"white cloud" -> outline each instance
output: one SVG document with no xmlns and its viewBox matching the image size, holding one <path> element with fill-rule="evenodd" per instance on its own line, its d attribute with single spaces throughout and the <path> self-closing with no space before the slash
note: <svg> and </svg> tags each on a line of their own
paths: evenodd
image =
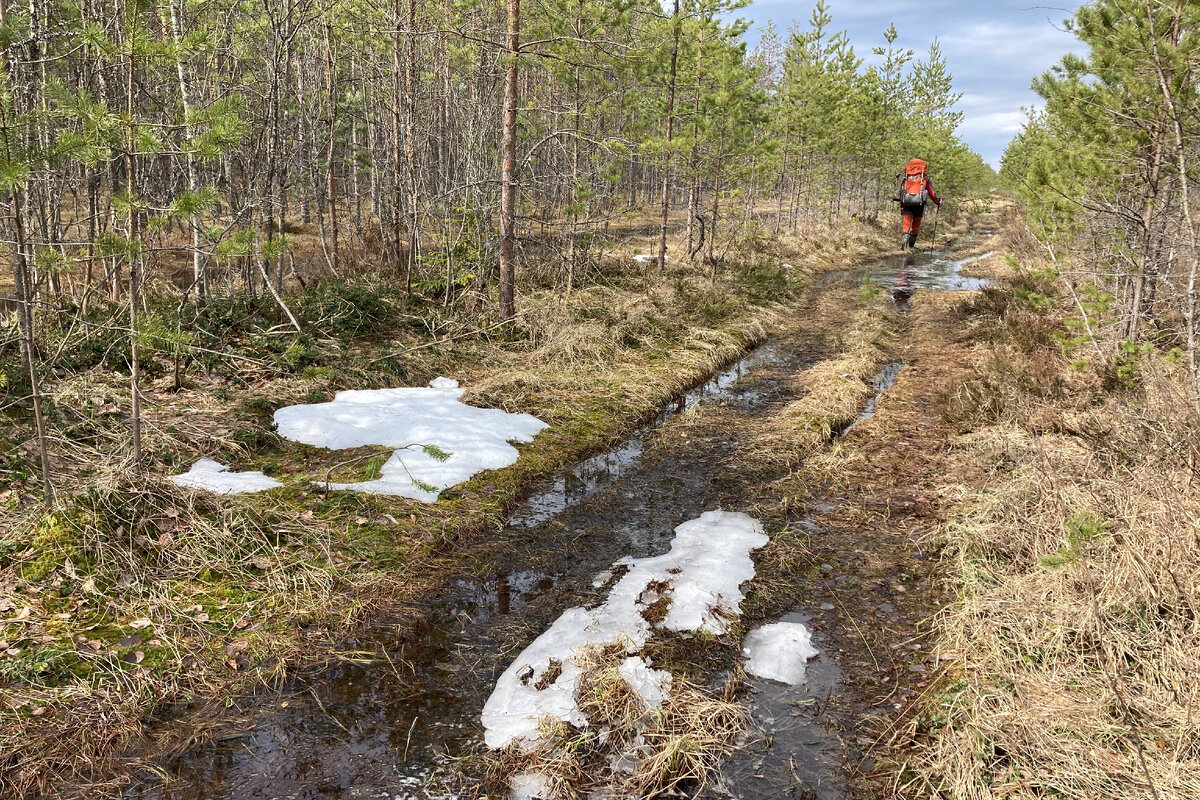
<svg viewBox="0 0 1200 800">
<path fill-rule="evenodd" d="M 959 135 L 966 139 L 971 139 L 974 135 L 987 134 L 1005 134 L 1010 138 L 1020 130 L 1027 118 L 1025 113 L 1021 111 L 995 111 L 988 113 L 964 116 L 963 121 L 958 130 Z"/>
</svg>

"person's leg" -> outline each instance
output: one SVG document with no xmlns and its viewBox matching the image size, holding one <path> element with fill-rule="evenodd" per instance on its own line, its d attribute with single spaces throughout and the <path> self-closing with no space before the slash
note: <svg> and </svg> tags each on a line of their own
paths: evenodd
<svg viewBox="0 0 1200 800">
<path fill-rule="evenodd" d="M 915 219 L 914 215 L 906 210 L 902 210 L 902 231 L 901 250 L 908 249 L 915 237 L 911 235 Z"/>
</svg>

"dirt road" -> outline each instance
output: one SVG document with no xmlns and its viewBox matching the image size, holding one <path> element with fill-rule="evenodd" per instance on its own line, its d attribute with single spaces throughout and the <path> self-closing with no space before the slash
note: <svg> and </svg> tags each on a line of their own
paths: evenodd
<svg viewBox="0 0 1200 800">
<path fill-rule="evenodd" d="M 750 626 L 783 618 L 808 625 L 820 651 L 803 686 L 789 687 L 751 678 L 742 699 L 751 713 L 750 735 L 706 797 L 867 796 L 876 762 L 933 672 L 920 626 L 944 599 L 921 542 L 940 519 L 935 487 L 948 435 L 940 409 L 969 366 L 971 346 L 955 308 L 965 295 L 948 290 L 979 287 L 963 273 L 988 263 L 963 264 L 963 257 L 987 253 L 992 220 L 983 217 L 952 253 L 888 259 L 876 269 L 835 274 L 808 293 L 784 332 L 676 403 L 616 447 L 557 476 L 529 498 L 493 543 L 414 618 L 385 619 L 345 646 L 346 659 L 317 683 L 253 705 L 236 734 L 186 755 L 174 768 L 170 783 L 145 782 L 125 793 L 131 799 L 441 797 L 456 792 L 504 791 L 479 774 L 480 760 L 452 763 L 446 756 L 480 751 L 479 713 L 500 671 L 566 608 L 599 602 L 606 581 L 596 578 L 620 557 L 646 557 L 665 550 L 675 526 L 709 509 L 745 511 L 761 520 L 772 541 L 757 557 L 758 574 L 746 589 L 742 620 L 727 636 L 701 639 L 674 638 L 651 649 L 653 661 L 700 685 L 720 687 L 741 663 L 740 637 Z"/>
</svg>

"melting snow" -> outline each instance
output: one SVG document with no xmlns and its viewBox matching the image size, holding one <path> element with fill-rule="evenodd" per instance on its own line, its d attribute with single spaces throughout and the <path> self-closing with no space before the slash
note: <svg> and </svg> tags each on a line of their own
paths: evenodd
<svg viewBox="0 0 1200 800">
<path fill-rule="evenodd" d="M 641 698 L 648 708 L 655 709 L 659 708 L 668 695 L 673 676 L 670 672 L 652 669 L 646 660 L 638 656 L 631 656 L 619 665 L 617 672 L 625 681 Z"/>
<path fill-rule="evenodd" d="M 331 449 L 346 449 L 374 445 L 396 449 L 382 468 L 379 479 L 363 482 L 330 484 L 331 488 L 408 497 L 434 503 L 442 490 L 467 480 L 480 471 L 505 467 L 515 463 L 519 454 L 509 441 L 530 442 L 547 424 L 529 414 L 510 414 L 502 410 L 478 408 L 459 402 L 463 390 L 451 379 L 437 378 L 428 387 L 340 391 L 332 402 L 285 407 L 276 411 L 274 417 L 280 435 L 298 442 Z"/>
<path fill-rule="evenodd" d="M 743 652 L 747 656 L 746 671 L 760 677 L 797 686 L 803 681 L 808 660 L 819 653 L 813 645 L 810 632 L 802 623 L 778 622 L 760 627 L 747 635 L 743 643 Z"/>
<path fill-rule="evenodd" d="M 510 794 L 510 800 L 552 800 L 550 781 L 544 774 L 533 772 L 524 772 L 512 776 L 510 783 L 512 790 Z"/>
<path fill-rule="evenodd" d="M 170 476 L 170 480 L 181 487 L 207 490 L 221 495 L 260 492 L 284 485 L 260 471 L 244 472 L 229 472 L 228 467 L 210 459 L 201 459 L 194 464 L 189 472 L 174 476 Z"/>
<path fill-rule="evenodd" d="M 575 687 L 581 671 L 573 658 L 578 649 L 588 646 L 623 642 L 631 656 L 638 653 L 653 632 L 642 612 L 662 596 L 670 599 L 669 612 L 659 626 L 672 631 L 701 630 L 717 634 L 724 633 L 744 597 L 738 587 L 755 576 L 755 568 L 749 553 L 769 542 L 759 522 L 745 514 L 713 511 L 677 526 L 670 552 L 650 558 L 620 560 L 629 570 L 613 587 L 605 603 L 593 609 L 570 608 L 519 655 L 501 677 L 482 712 L 486 745 L 497 750 L 516 740 L 528 748 L 537 743 L 539 718 L 548 716 L 582 728 L 588 723 L 575 701 Z M 621 665 L 627 680 L 650 704 L 658 693 L 665 697 L 669 675 L 651 669 L 639 658 Z M 553 663 L 561 666 L 561 674 L 545 688 L 536 688 Z"/>
</svg>

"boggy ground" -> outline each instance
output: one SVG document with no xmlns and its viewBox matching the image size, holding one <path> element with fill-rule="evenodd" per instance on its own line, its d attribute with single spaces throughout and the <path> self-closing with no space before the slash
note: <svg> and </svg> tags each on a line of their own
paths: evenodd
<svg viewBox="0 0 1200 800">
<path fill-rule="evenodd" d="M 916 300 L 914 316 L 899 313 L 885 291 L 847 279 L 812 293 L 790 308 L 770 346 L 784 353 L 751 372 L 731 396 L 700 403 L 648 436 L 637 467 L 577 508 L 532 527 L 521 526 L 460 549 L 442 563 L 459 576 L 443 599 L 423 603 L 425 622 L 390 634 L 360 637 L 350 644 L 375 665 L 339 670 L 312 685 L 312 698 L 296 694 L 249 714 L 232 746 L 196 752 L 181 764 L 182 783 L 137 795 L 194 798 L 256 796 L 339 797 L 376 790 L 410 792 L 412 780 L 395 775 L 397 762 L 431 746 L 462 746 L 461 726 L 472 728 L 495 674 L 563 608 L 593 599 L 590 576 L 620 555 L 656 553 L 674 526 L 708 508 L 745 509 L 764 520 L 774 540 L 760 559 L 760 576 L 750 587 L 745 623 L 718 640 L 671 639 L 652 648 L 652 658 L 701 687 L 725 683 L 747 626 L 796 608 L 810 610 L 823 645 L 835 651 L 848 688 L 807 731 L 829 749 L 840 746 L 825 723 L 858 732 L 861 713 L 880 697 L 859 690 L 874 683 L 881 665 L 901 664 L 895 692 L 885 693 L 893 705 L 922 683 L 906 648 L 889 647 L 911 638 L 911 622 L 925 611 L 897 600 L 905 584 L 920 581 L 920 563 L 907 543 L 880 524 L 870 531 L 862 522 L 900 504 L 904 487 L 864 470 L 857 485 L 826 481 L 830 463 L 864 442 L 883 459 L 904 460 L 906 447 L 927 448 L 930 441 L 872 433 L 891 412 L 885 398 L 876 416 L 829 449 L 838 432 L 854 420 L 873 391 L 869 379 L 897 358 L 918 364 L 944 344 L 947 301 L 934 295 Z M 769 796 L 814 785 L 847 786 L 837 767 L 842 758 L 818 762 L 801 755 L 790 780 L 755 781 L 752 769 L 730 788 L 738 796 Z M 542 575 L 541 580 L 490 608 L 468 600 L 475 595 L 473 578 L 499 574 Z M 465 762 L 466 791 L 501 792 L 513 764 Z M 574 790 L 605 785 L 609 777 L 587 762 L 569 764 Z M 861 630 L 887 599 L 896 604 L 891 627 L 864 641 Z M 913 403 L 909 427 L 926 428 L 935 403 Z M 930 373 L 948 379 L 938 371 L 955 360 L 949 353 Z M 926 325 L 926 303 L 942 312 Z M 379 659 L 378 652 L 397 654 L 399 665 Z M 778 736 L 772 759 L 790 743 Z M 929 376 L 918 373 L 918 386 L 930 389 Z M 822 605 L 833 599 L 837 614 L 827 615 Z M 486 770 L 497 782 L 475 783 Z M 469 560 L 476 565 L 465 575 L 460 566 Z"/>
<path fill-rule="evenodd" d="M 259 687 L 278 687 L 298 669 L 348 658 L 335 647 L 357 624 L 437 592 L 447 578 L 479 558 L 475 543 L 483 542 L 536 479 L 605 446 L 672 396 L 764 336 L 796 325 L 783 303 L 820 271 L 851 266 L 886 248 L 889 232 L 862 226 L 841 231 L 815 231 L 812 243 L 768 244 L 751 258 L 722 270 L 716 284 L 681 267 L 654 277 L 632 264 L 617 264 L 565 301 L 543 289 L 522 298 L 525 316 L 504 336 L 478 335 L 471 303 L 405 301 L 375 285 L 319 286 L 294 300 L 311 334 L 293 339 L 259 318 L 253 303 L 217 303 L 195 321 L 203 348 L 158 346 L 147 350 L 146 397 L 148 476 L 129 469 L 118 334 L 76 343 L 81 330 L 105 330 L 100 319 L 69 327 L 42 346 L 61 355 L 51 386 L 51 446 L 61 510 L 47 515 L 38 507 L 25 418 L 13 417 L 3 432 L 0 587 L 4 629 L 0 788 L 13 796 L 114 791 L 141 765 L 154 764 L 223 728 L 228 699 Z M 455 489 L 438 506 L 314 490 L 306 481 L 344 458 L 282 443 L 269 430 L 269 412 L 282 404 L 328 399 L 335 389 L 421 383 L 440 373 L 468 377 L 473 401 L 538 414 L 553 426 L 524 451 L 519 464 Z M 225 499 L 180 491 L 160 479 L 211 453 L 238 468 L 264 468 L 290 485 L 271 496 Z M 166 727 L 150 723 L 149 714 L 184 704 L 185 724 Z M 448 340 L 441 346 L 409 351 L 433 336 Z M 788 272 L 778 265 L 786 258 L 802 265 Z"/>
<path fill-rule="evenodd" d="M 726 637 L 668 638 L 648 648 L 654 663 L 695 684 L 709 687 L 710 702 L 746 685 L 738 670 L 741 637 L 750 627 L 785 616 L 809 621 L 826 652 L 814 666 L 811 686 L 787 695 L 759 682 L 751 699 L 759 736 L 724 765 L 725 778 L 705 789 L 703 781 L 685 780 L 680 788 L 714 797 L 833 797 L 887 795 L 887 772 L 876 764 L 894 765 L 893 728 L 904 720 L 934 678 L 926 629 L 919 627 L 948 599 L 944 581 L 921 542 L 945 519 L 936 489 L 955 430 L 944 419 L 945 402 L 971 369 L 972 329 L 962 324 L 959 311 L 967 297 L 940 292 L 918 293 L 909 314 L 899 312 L 885 291 L 847 279 L 810 294 L 796 309 L 797 328 L 774 345 L 800 357 L 756 369 L 737 385 L 741 396 L 758 398 L 749 408 L 738 402 L 701 404 L 659 433 L 652 454 L 686 476 L 704 473 L 688 502 L 678 503 L 679 493 L 660 493 L 652 474 L 625 487 L 661 497 L 676 523 L 694 515 L 696 499 L 731 510 L 745 510 L 762 520 L 773 541 L 755 557 L 760 571 L 748 587 L 743 617 Z M 645 775 L 640 767 L 624 777 L 610 773 L 614 740 L 634 735 L 613 725 L 599 746 L 593 732 L 561 731 L 534 757 L 509 753 L 486 761 L 489 780 L 468 788 L 491 797 L 506 793 L 505 779 L 516 771 L 536 769 L 551 777 L 556 797 L 586 796 L 593 791 L 625 797 L 674 784 L 663 755 L 688 737 L 720 749 L 729 713 L 720 713 L 718 730 L 676 730 L 671 708 L 655 723 L 673 732 L 674 739 L 654 728 L 654 747 L 642 753 L 656 775 Z M 880 396 L 876 415 L 841 437 L 873 392 L 871 377 L 903 363 L 896 386 Z M 522 629 L 492 667 L 501 669 L 552 617 Z M 991 243 L 980 236 L 961 242 L 958 256 L 982 255 Z M 704 774 L 702 765 L 681 759 L 679 771 Z M 996 226 L 994 217 L 975 221 L 981 231 Z M 591 551 L 587 535 L 575 538 L 575 545 Z M 484 769 L 468 761 L 468 775 Z M 620 516 L 620 499 L 608 511 Z"/>
</svg>

